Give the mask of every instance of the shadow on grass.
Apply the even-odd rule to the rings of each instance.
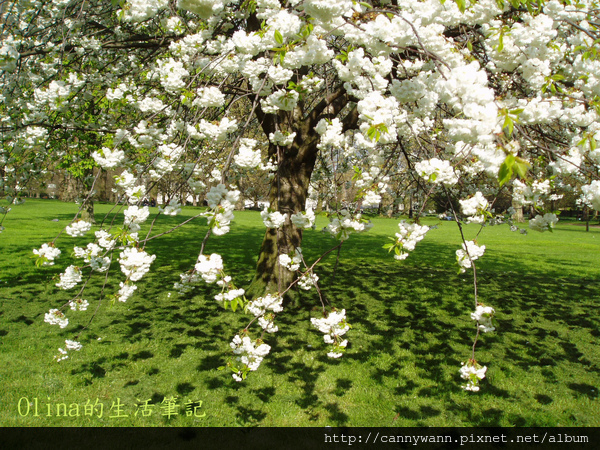
[[[339,309],[344,308],[354,329],[348,334],[351,344],[344,359],[332,361],[325,356],[325,346],[306,351],[316,357],[311,363],[295,360],[292,349],[306,346],[305,334],[319,334],[309,326],[309,316],[319,317],[318,299],[314,293],[302,293],[300,305],[278,316],[279,333],[267,340],[273,349],[262,364],[300,390],[295,402],[310,419],[324,418],[333,425],[346,426],[350,418],[339,402],[323,398],[317,386],[327,367],[347,365],[345,359],[358,362],[363,368],[361,376],[384,388],[393,383],[398,386],[389,393],[398,399],[412,397],[437,399],[439,405],[400,406],[395,411],[406,421],[423,425],[447,411],[474,425],[497,425],[506,419],[500,410],[492,408],[476,414],[469,407],[453,405],[450,393],[456,393],[460,363],[467,360],[474,333],[474,324],[469,316],[473,308],[472,283],[469,277],[448,270],[388,263],[374,265],[365,263],[380,253],[376,248],[359,260],[341,262],[332,285],[327,281],[333,278],[332,265],[324,265],[318,273],[322,277],[325,297]],[[588,360],[566,330],[578,329],[591,334],[598,329],[600,321],[586,313],[596,295],[597,283],[537,276],[521,276],[517,284],[512,278],[488,272],[478,280],[481,300],[496,306],[498,333],[482,336],[478,354],[481,364],[490,364],[490,353],[501,354],[496,371],[540,368],[548,383],[559,385],[565,382],[553,373],[560,366],[567,364],[581,366],[587,371],[599,372],[598,365]],[[201,287],[186,297],[164,297],[169,285],[157,276],[150,275],[140,286],[140,299],[132,303],[130,310],[112,319],[111,326],[127,329],[122,338],[134,342],[149,339],[172,341],[165,351],[168,358],[176,360],[189,352],[203,352],[197,370],[204,388],[213,390],[248,389],[231,381],[230,375],[215,370],[226,363],[228,343],[236,332],[247,324],[249,317],[225,312],[211,299],[217,291],[211,287]],[[259,425],[267,415],[261,405],[244,402],[233,402],[238,423],[245,426]],[[330,393],[341,400],[360,382],[348,376],[338,376]],[[500,388],[486,381],[485,395],[512,402],[519,401],[517,393]],[[572,383],[567,386],[574,394],[593,399],[597,397],[595,386],[583,383]],[[243,273],[248,255],[233,254],[225,258],[232,272]],[[104,377],[103,360],[83,366],[76,373],[88,372],[94,377]],[[274,387],[264,387],[251,392],[265,404],[277,393]],[[550,405],[553,400],[533,385],[530,396],[540,405]],[[516,425],[535,425],[540,423],[526,414],[509,418]],[[142,351],[126,356],[131,361],[145,360],[155,357],[152,351]],[[181,382],[175,389],[182,395],[192,392],[197,386]],[[402,375],[402,367],[410,363],[416,372],[410,379]],[[169,248],[170,252],[184,252],[184,248]],[[389,357],[389,363],[380,363],[384,356]],[[255,232],[253,238],[260,240],[259,234]],[[448,250],[441,247],[438,254]]]
[[[346,426],[351,419],[344,403],[348,394],[366,385],[387,393],[397,405],[395,412],[412,425],[422,425],[449,412],[461,422],[476,426],[501,424],[505,419],[516,425],[540,425],[527,411],[506,417],[499,408],[473,410],[472,404],[456,404],[451,396],[458,392],[460,363],[467,360],[475,331],[470,315],[474,307],[472,280],[468,274],[458,276],[452,263],[456,246],[423,242],[407,261],[397,264],[383,248],[384,238],[365,235],[345,242],[339,266],[334,276],[335,254],[329,255],[317,269],[325,298],[338,309],[345,308],[353,328],[348,334],[350,345],[343,359],[330,361],[321,335],[310,326],[309,317],[318,317],[320,301],[314,292],[302,293],[299,306],[287,309],[276,318],[281,331],[264,339],[273,347],[264,362],[279,385],[295,387],[299,393],[292,401],[310,421],[324,418],[333,425]],[[280,393],[274,386],[250,387],[234,383],[229,373],[215,371],[227,362],[230,339],[248,323],[250,317],[223,311],[212,298],[219,291],[213,286],[203,286],[185,297],[167,296],[179,273],[193,267],[206,227],[203,221],[148,243],[147,251],[158,254],[151,273],[139,283],[138,293],[125,305],[116,305],[96,326],[109,328],[112,339],[139,346],[132,350],[78,365],[71,373],[87,380],[105,377],[108,371],[134,361],[150,376],[167,376],[160,363],[176,362],[191,354],[198,381],[175,383],[175,392],[185,396],[200,388],[229,394],[237,388],[239,396],[227,396],[240,425],[259,425],[267,418],[266,408],[248,402],[249,394],[266,404]],[[534,271],[515,258],[495,258],[481,260],[479,283],[480,300],[497,308],[497,333],[482,336],[476,358],[506,378],[537,370],[545,383],[568,390],[572,396],[596,401],[599,386],[587,381],[572,382],[563,376],[569,367],[597,376],[600,371],[597,361],[586,356],[586,344],[599,336],[600,319],[588,313],[596,308],[600,280],[568,277],[556,270],[545,271],[543,265]],[[224,254],[225,269],[241,287],[250,280],[264,229],[235,225],[225,238],[215,237],[210,240],[205,253],[218,252]],[[533,385],[526,394],[486,380],[482,402],[492,398],[511,403],[523,402],[522,394],[543,407],[555,402],[542,385]],[[16,299],[18,291],[34,298],[40,279],[35,268],[13,268],[6,285]],[[319,233],[306,233],[306,257],[310,261],[319,253],[335,245],[333,240]],[[46,306],[35,316],[12,309],[5,319],[18,331],[24,331],[48,310]],[[58,266],[43,269],[46,284],[68,264],[67,258]],[[161,218],[157,231],[186,219]],[[403,405],[404,401],[415,398],[431,399],[431,403]],[[325,391],[320,385],[325,373],[335,374]],[[301,348],[313,359],[297,360],[296,350]],[[29,246],[13,247],[24,256],[32,253]],[[91,284],[90,299],[99,293],[100,283]],[[307,337],[320,344],[306,351]],[[165,396],[157,391],[151,399],[159,404]],[[154,341],[158,344],[150,349],[138,348]]]

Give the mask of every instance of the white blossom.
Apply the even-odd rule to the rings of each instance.
[[[92,224],[86,221],[82,220],[77,220],[70,225],[66,227],[65,232],[71,236],[76,237],[84,236],[91,228]]]
[[[102,147],[101,151],[94,151],[91,155],[98,165],[99,165],[104,169],[109,169],[117,167],[121,165],[125,158],[125,153],[121,150],[116,149],[112,150],[106,147]]]
[[[67,350],[74,350],[78,351],[81,350],[82,346],[82,344],[76,341],[69,340],[65,340]]]
[[[169,201],[169,203],[165,208],[159,207],[159,211],[163,212],[165,215],[174,216],[175,216],[181,212],[181,206],[182,206],[176,198],[174,198]]]
[[[120,282],[120,288],[117,294],[116,295],[117,300],[121,302],[126,302],[133,294],[137,289],[137,285],[133,284],[126,283]]]
[[[282,214],[278,211],[270,211],[267,207],[261,212],[261,216],[266,227],[276,229],[281,228],[284,224],[287,218],[288,214]]]
[[[472,267],[472,261],[476,260],[484,254],[485,250],[485,245],[479,246],[473,241],[467,241],[462,244],[462,249],[457,250],[456,253],[457,260],[460,268],[460,272],[464,273],[467,269]]]
[[[254,150],[254,147],[259,143],[253,139],[247,139],[245,138],[240,140],[240,146],[237,153],[234,158],[235,163],[240,167],[244,168],[249,169],[255,168],[259,166],[261,162],[261,154],[260,150]]]
[[[422,240],[430,228],[428,226],[416,224],[408,224],[403,221],[398,224],[399,228],[399,232],[395,234],[396,238],[396,246],[399,248],[394,257],[397,260],[403,260],[407,258],[409,254],[406,252],[413,251],[415,248],[417,243]]]
[[[125,217],[124,221],[125,225],[140,224],[144,222],[148,219],[150,213],[148,206],[144,206],[140,207],[133,205],[127,208],[124,212]]]
[[[219,107],[223,105],[225,101],[225,96],[218,88],[214,87],[202,87],[197,90],[197,98],[195,98],[192,104],[203,108],[206,107]]]
[[[485,374],[487,370],[487,366],[481,366],[473,360],[469,360],[465,365],[464,362],[460,370],[461,378],[468,380],[467,385],[461,387],[466,390],[475,392],[479,391],[479,381],[485,378]]]
[[[195,270],[200,273],[202,277],[206,283],[214,283],[218,279],[219,273],[223,271],[223,264],[222,257],[218,254],[213,253],[209,256],[203,255],[204,254],[199,255],[198,260],[195,266]]]
[[[54,260],[59,258],[62,251],[52,245],[45,244],[44,243],[40,249],[34,249],[33,252],[35,254],[42,260],[42,265],[47,266],[54,265]]]
[[[144,251],[134,247],[130,247],[125,249],[120,255],[119,261],[121,270],[127,277],[129,279],[133,281],[138,281],[148,272],[152,263],[155,259],[157,255],[150,255]]]
[[[582,198],[585,204],[591,207],[597,211],[600,211],[600,181],[594,180],[589,185],[585,185],[581,187],[582,193]]]
[[[70,301],[69,304],[71,310],[76,311],[86,311],[89,306],[89,302],[86,300],[78,298],[78,299]]]
[[[470,314],[472,319],[478,322],[479,328],[484,332],[488,332],[496,330],[492,322],[492,318],[495,311],[492,307],[479,304],[476,309],[474,313]]]
[[[63,290],[68,290],[76,286],[80,282],[82,281],[82,277],[80,269],[74,265],[70,265],[65,271],[64,273],[60,274],[60,282],[55,285]]]
[[[449,161],[433,158],[429,160],[425,160],[415,164],[415,169],[420,176],[425,180],[437,184],[443,184],[447,186],[452,186],[458,182],[458,178]]]
[[[536,215],[535,218],[529,221],[529,227],[534,230],[542,232],[546,231],[551,230],[558,221],[556,214],[552,213],[547,213],[543,215]]]
[[[489,202],[486,199],[481,192],[477,191],[474,196],[469,199],[465,200],[459,200],[463,213],[468,216],[467,223],[481,223],[485,222],[485,216],[484,214],[487,210],[489,206]]]
[[[44,321],[52,325],[59,325],[60,328],[65,328],[68,324],[68,320],[62,312],[57,309],[51,309],[47,314],[46,312]]]
[[[314,212],[311,208],[307,208],[307,210],[302,212],[297,213],[290,216],[291,221],[296,227],[305,229],[309,229],[313,227],[315,223],[315,216]]]

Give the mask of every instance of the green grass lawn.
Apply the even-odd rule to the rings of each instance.
[[[138,292],[126,303],[98,302],[103,277],[95,277],[85,297],[91,302],[88,311],[71,315],[66,330],[44,323],[44,314],[68,301],[71,293],[54,287],[58,274],[74,261],[70,256],[74,244],[82,245],[86,239],[62,235],[57,244],[63,253],[55,266],[35,268],[32,250],[53,239],[73,216],[77,206],[49,200],[31,200],[11,210],[0,235],[0,425],[5,426],[549,426],[600,426],[600,315],[600,227],[588,231],[577,223],[559,222],[554,233],[511,233],[507,226],[487,227],[477,240],[488,248],[477,264],[480,300],[496,309],[497,331],[481,335],[476,359],[489,368],[479,393],[464,392],[459,374],[460,362],[468,360],[474,335],[472,271],[459,276],[454,253],[461,245],[456,223],[425,219],[425,224],[436,225],[406,261],[397,261],[382,247],[396,231],[398,220],[374,218],[374,228],[364,235],[353,235],[342,247],[339,267],[334,275],[335,253],[328,256],[317,270],[324,295],[336,308],[345,308],[352,328],[347,334],[350,346],[341,360],[330,360],[321,333],[311,326],[310,319],[321,312],[315,292],[303,293],[298,306],[288,308],[276,318],[281,331],[265,339],[272,349],[258,371],[239,384],[226,372],[218,371],[230,355],[229,342],[250,317],[224,310],[214,302],[215,286],[202,287],[182,298],[171,289],[179,274],[193,266],[207,228],[203,218],[148,244],[148,251],[157,255],[150,273],[138,283]],[[230,234],[211,238],[205,251],[222,253],[227,271],[241,287],[250,280],[264,229],[258,212],[237,212]],[[336,243],[321,231],[307,231],[302,248],[309,262]],[[98,306],[98,313],[79,339],[85,347],[58,364],[52,358],[67,339],[71,339],[89,322]],[[199,212],[190,206],[178,217],[160,217],[155,229],[162,232]],[[123,278],[117,264],[105,293],[111,293]],[[177,414],[168,419],[165,398],[175,397]],[[193,402],[198,417],[186,415],[185,402]],[[465,226],[466,239],[473,239],[479,228]],[[90,416],[85,404],[105,405],[101,417],[98,405]],[[97,214],[109,212],[109,205],[97,205]],[[61,404],[66,404],[67,416],[56,414]],[[317,230],[327,223],[319,218]]]

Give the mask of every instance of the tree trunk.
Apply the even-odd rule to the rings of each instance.
[[[94,203],[92,199],[90,198],[86,202],[82,211],[82,219],[93,224],[95,224],[96,223],[94,213]]]
[[[515,211],[514,215],[513,216],[513,220],[517,222],[518,223],[523,223],[524,221],[524,216],[523,209],[522,205],[519,204],[513,201],[512,206]]]
[[[291,253],[302,244],[302,230],[291,224],[290,215],[305,210],[305,204],[308,196],[309,182],[317,160],[319,136],[314,129],[318,122],[324,118],[332,119],[338,115],[351,100],[341,86],[333,92],[325,97],[310,111],[305,111],[303,101],[292,111],[280,111],[276,114],[265,114],[258,105],[256,112],[265,136],[276,131],[295,132],[296,136],[290,147],[284,148],[269,144],[269,158],[277,159],[278,169],[271,183],[269,194],[270,208],[288,216],[280,230],[268,229],[265,234],[258,258],[255,276],[246,292],[247,297],[252,298],[262,296],[266,293],[283,292],[294,281],[296,274],[287,270],[278,263],[278,255]],[[354,127],[358,121],[358,113],[355,105],[342,121],[344,130]]]
[[[249,297],[261,296],[267,293],[282,292],[294,281],[296,274],[286,269],[278,263],[278,255],[283,254],[291,254],[302,244],[302,230],[293,225],[290,219],[291,215],[305,210],[310,179],[316,160],[316,142],[313,148],[307,148],[295,155],[293,150],[282,152],[279,169],[271,184],[269,195],[270,209],[286,214],[285,224],[279,229],[267,229],[261,246],[255,276],[246,292]]]
[[[77,198],[78,194],[77,180],[72,176],[68,173],[65,173],[64,180],[61,186],[61,191],[60,198],[62,201],[69,202],[73,201]]]

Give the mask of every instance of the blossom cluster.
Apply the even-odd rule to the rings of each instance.
[[[182,205],[180,204],[178,199],[174,198],[172,199],[171,199],[166,207],[158,207],[159,211],[166,215],[171,216],[175,216],[181,212],[181,207]]]
[[[82,220],[77,220],[65,228],[66,233],[74,237],[78,237],[83,236],[91,229],[92,223]]]
[[[264,358],[270,351],[271,347],[258,338],[255,342],[248,336],[241,337],[238,333],[230,344],[237,361],[243,366],[232,375],[235,381],[241,382],[246,376],[249,371],[256,371]]]
[[[315,223],[315,216],[314,212],[311,208],[307,208],[306,211],[299,212],[291,215],[290,217],[291,221],[296,227],[304,229],[309,229],[314,227]]]
[[[288,270],[293,272],[298,271],[302,263],[302,251],[300,247],[294,249],[294,254],[285,254],[283,253],[278,256],[278,260],[279,264],[286,268]]]
[[[363,219],[361,214],[352,214],[346,209],[340,210],[339,217],[334,217],[330,219],[330,223],[328,224],[327,229],[332,236],[341,241],[347,240],[352,232],[359,233],[368,231],[373,225],[369,220]]]
[[[258,320],[259,324],[266,333],[274,333],[278,331],[278,327],[274,323],[275,314],[283,311],[283,297],[278,294],[269,294],[255,299],[247,304],[247,311],[254,315]]]
[[[69,303],[70,309],[74,311],[86,311],[89,306],[89,302],[86,300],[79,298],[72,300]]]
[[[551,231],[554,226],[558,221],[556,214],[552,213],[547,213],[543,215],[537,215],[529,221],[529,227],[534,230],[542,232],[547,231]]]
[[[120,282],[120,288],[115,296],[116,300],[122,302],[126,302],[133,294],[137,289],[137,285],[131,283],[128,279],[126,282]]]
[[[225,273],[223,261],[221,255],[214,253],[208,256],[201,254],[199,256],[193,270],[187,273],[180,274],[180,281],[174,284],[174,288],[182,295],[192,291],[201,278],[205,283],[210,284],[216,283],[221,289],[221,293],[214,295],[215,301],[224,302],[223,306],[226,308],[229,303],[234,311],[238,304],[244,304],[244,298],[245,290],[234,285],[231,277]]]
[[[120,256],[119,261],[121,270],[130,281],[138,281],[150,270],[150,266],[156,258],[156,255],[150,255],[143,250],[134,247],[130,247],[124,249]]]
[[[223,261],[221,255],[214,253],[208,256],[201,254],[199,256],[197,262],[195,265],[195,270],[202,278],[206,283],[211,284],[216,282],[222,276],[223,270]]]
[[[318,275],[311,271],[307,271],[301,275],[298,280],[298,287],[304,290],[308,290],[312,289],[312,287],[316,286],[319,279]]]
[[[485,222],[486,214],[489,204],[487,200],[481,192],[477,191],[474,196],[466,200],[459,200],[463,213],[468,216],[466,222],[469,223],[477,223],[481,224]]]
[[[484,332],[494,331],[495,329],[492,322],[492,318],[495,312],[494,308],[482,304],[478,304],[476,310],[471,314],[471,318],[476,321],[477,321],[479,329]]]
[[[551,192],[552,187],[551,180],[547,179],[542,181],[537,181],[537,180],[527,184],[517,179],[513,181],[513,199],[517,204],[526,206],[528,205],[539,206],[543,206],[543,197]]]
[[[485,378],[485,374],[487,370],[487,366],[482,366],[474,360],[470,359],[466,364],[463,362],[460,371],[461,378],[467,380],[467,384],[461,387],[468,391],[478,392],[480,388],[479,385],[481,379]]]
[[[233,212],[235,205],[239,198],[240,194],[240,190],[228,190],[224,184],[219,184],[210,189],[206,196],[206,200],[210,209],[203,214],[208,220],[209,227],[215,235],[223,235],[229,232],[231,222],[234,218]]]
[[[81,269],[71,264],[65,271],[64,273],[60,274],[60,282],[55,285],[62,289],[67,290],[71,289],[77,285],[78,283],[82,281]]]
[[[138,232],[141,228],[140,224],[145,222],[148,218],[150,213],[148,206],[144,206],[140,207],[135,205],[131,205],[124,212],[124,224],[128,227],[130,232]]]
[[[117,149],[112,150],[104,146],[100,151],[94,151],[91,156],[96,162],[100,166],[105,169],[110,169],[118,167],[124,162],[125,156],[124,151]]]
[[[68,324],[69,320],[60,310],[56,309],[49,309],[51,310],[47,313],[45,315],[44,321],[52,325],[59,325],[60,328],[65,328]]]
[[[103,253],[103,248],[97,244],[93,243],[89,243],[85,249],[80,247],[74,247],[74,253],[75,257],[83,259],[85,263],[89,263],[92,269],[99,272],[107,271],[111,261],[109,257],[100,255]]]
[[[276,229],[281,228],[284,224],[289,214],[283,214],[278,211],[273,211],[266,206],[265,209],[261,212],[261,216],[264,224],[267,228]]]
[[[388,244],[387,248],[391,250],[394,249],[396,253],[394,257],[397,260],[405,260],[409,255],[408,251],[413,251],[415,248],[417,243],[422,240],[430,228],[428,226],[416,224],[408,224],[403,221],[398,224],[399,228],[399,232],[395,234],[396,239],[394,244]]]
[[[82,344],[76,341],[70,340],[66,339],[68,340],[65,340],[65,344],[66,350],[62,348],[58,349],[59,354],[53,358],[57,361],[58,362],[59,362],[63,360],[68,359],[68,352],[69,350],[80,351],[82,347]]]
[[[51,244],[49,245],[45,243],[40,249],[34,249],[33,253],[38,256],[40,262],[41,260],[41,265],[47,266],[54,265],[55,259],[58,259],[62,251],[55,247]]]
[[[327,354],[328,357],[333,358],[338,358],[342,356],[345,349],[347,347],[348,341],[341,338],[350,328],[350,326],[346,320],[346,312],[344,308],[341,312],[333,311],[329,312],[324,318],[311,318],[311,324],[324,334],[324,342],[332,345],[332,349]]]
[[[468,269],[472,267],[472,262],[476,260],[484,254],[485,250],[485,245],[479,246],[473,241],[467,241],[462,244],[462,249],[457,250],[456,253],[457,260],[460,269],[460,273],[464,273]]]
[[[254,149],[258,143],[256,140],[252,139],[245,138],[240,140],[240,146],[237,153],[234,157],[234,160],[238,167],[249,169],[254,169],[260,166],[261,162],[261,154],[260,149]]]
[[[442,184],[448,186],[452,186],[458,182],[458,177],[455,172],[449,161],[436,158],[433,158],[429,160],[425,160],[415,164],[415,169],[417,174],[427,181],[436,184]]]
[[[591,184],[582,186],[581,188],[582,192],[582,199],[585,204],[591,207],[597,211],[600,211],[600,181],[594,180]]]

